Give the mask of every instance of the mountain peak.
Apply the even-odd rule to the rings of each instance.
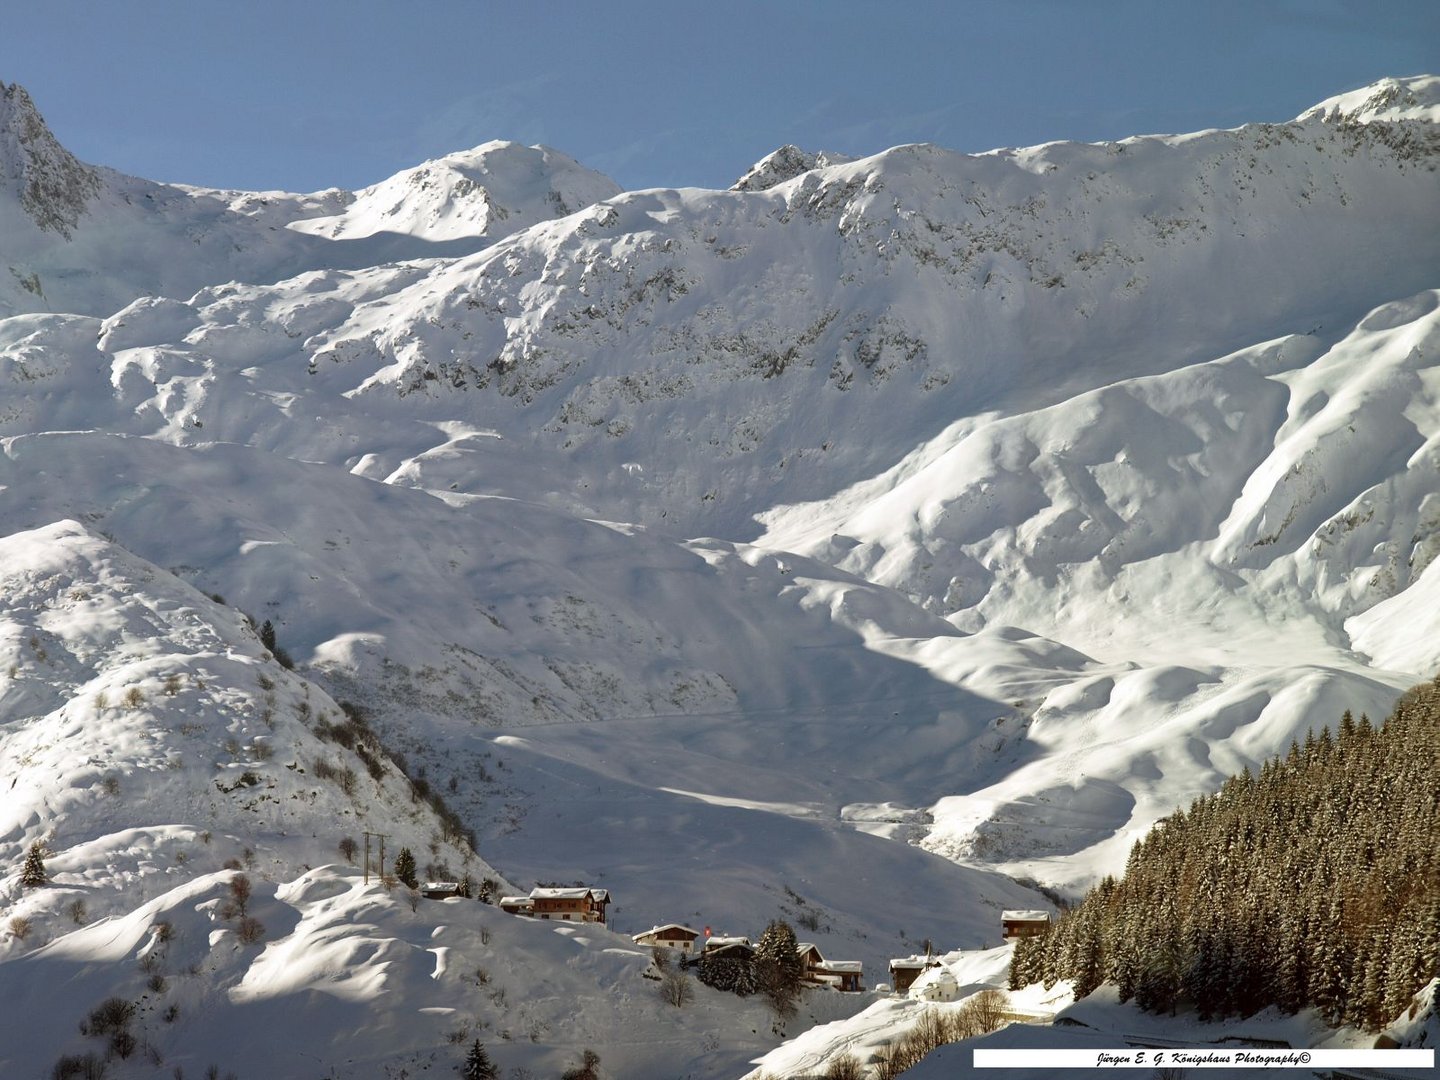
[[[99,190],[99,180],[95,170],[81,163],[55,139],[23,86],[0,83],[0,184],[18,197],[26,213],[43,229],[53,230],[68,239],[89,201]]]
[[[1440,123],[1440,76],[1421,75],[1401,78],[1387,77],[1364,87],[1326,99],[1300,115],[1299,120],[1320,119],[1331,121],[1344,120],[1357,123],[1377,121],[1424,120]]]
[[[353,239],[388,232],[445,240],[485,237],[492,241],[535,223],[567,215],[620,193],[620,187],[607,177],[550,148],[497,140],[430,160],[355,193],[354,200],[341,214],[294,223],[294,230],[340,239]]]
[[[842,164],[855,160],[849,156],[826,151],[808,152],[792,144],[786,144],[758,161],[732,186],[731,190],[755,192],[766,190],[809,171],[831,165]]]

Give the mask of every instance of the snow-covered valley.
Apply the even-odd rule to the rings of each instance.
[[[19,86],[0,104],[0,539],[0,908],[31,927],[0,942],[0,988],[31,1034],[0,1042],[0,1071],[40,1075],[58,1056],[100,1046],[75,1027],[106,996],[142,999],[152,1054],[195,1075],[223,1054],[239,1075],[444,1076],[477,1036],[506,1068],[557,1073],[592,1046],[616,1077],[734,1076],[808,1023],[845,1020],[873,998],[815,992],[783,1031],[762,1005],[703,988],[687,1010],[661,1003],[632,934],[669,921],[756,935],[772,917],[804,922],[828,955],[864,961],[867,987],[928,938],[944,951],[998,946],[1002,908],[1045,908],[1123,867],[1128,847],[1156,820],[1348,710],[1382,717],[1402,690],[1440,668],[1440,78],[1388,81],[1321,104],[1292,123],[966,155],[914,145],[855,160],[783,150],[730,190],[628,191],[549,148],[487,142],[352,193],[219,192],[152,183],[79,163],[54,140]],[[464,900],[410,902],[372,882],[336,846],[369,830],[411,849],[436,877],[595,884],[612,892],[611,929],[546,926]],[[244,943],[223,913],[232,859],[251,876],[264,939]],[[367,718],[379,746],[368,760],[327,735],[345,705]],[[48,888],[21,888],[21,861],[36,840],[50,849]],[[474,833],[474,849],[417,793],[417,777]],[[255,636],[269,620],[292,671]],[[112,1075],[153,1075],[137,1057]]]

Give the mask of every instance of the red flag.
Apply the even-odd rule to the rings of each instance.
[[[712,932],[710,926],[705,926],[704,931],[704,935],[707,939],[711,936]]]

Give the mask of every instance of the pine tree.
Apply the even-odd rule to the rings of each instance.
[[[701,956],[697,968],[699,980],[715,989],[736,994],[743,997],[755,993],[757,988],[753,965],[748,957],[741,955],[728,955],[718,956],[713,953],[706,953]]]
[[[21,887],[32,888],[44,886],[49,879],[45,869],[43,859],[46,853],[43,841],[35,841],[30,845],[23,863],[20,878]]]
[[[275,650],[277,641],[275,630],[271,621],[267,619],[264,621],[259,630],[259,637],[262,645],[268,650],[273,653]]]
[[[795,1001],[801,990],[804,974],[804,962],[799,953],[797,938],[792,928],[782,920],[772,920],[755,946],[754,963],[755,983],[777,1013],[783,1016],[793,1014]]]
[[[417,868],[416,861],[413,855],[407,847],[402,847],[394,862],[394,874],[397,880],[409,888],[413,889],[418,887]]]
[[[473,1044],[468,1054],[461,1074],[464,1080],[498,1080],[500,1074],[497,1066],[493,1064],[481,1042],[477,1039]]]

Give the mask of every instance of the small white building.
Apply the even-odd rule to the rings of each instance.
[[[911,999],[933,1002],[949,1002],[957,1000],[960,996],[959,983],[952,971],[942,966],[935,966],[927,969],[917,976],[909,989],[908,994]]]

